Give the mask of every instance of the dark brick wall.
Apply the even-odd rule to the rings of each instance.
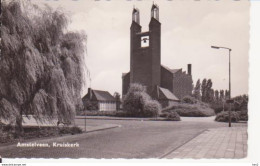
[[[149,47],[144,47],[146,48],[138,48],[136,52],[134,53],[133,58],[132,68],[131,72],[133,73],[133,78],[131,81],[131,83],[139,83],[148,87],[152,85],[152,61]]]
[[[185,96],[193,94],[192,93],[193,86],[192,83],[192,78],[189,74],[188,76],[187,74],[180,71],[176,73],[175,73],[173,77],[173,89],[172,91],[174,95],[180,99],[181,99]]]
[[[130,83],[130,73],[129,71],[126,75],[122,76],[122,95],[125,95],[127,93]]]
[[[138,53],[138,50],[141,46],[141,38],[136,35],[137,33],[141,32],[141,28],[142,28],[140,25],[133,21],[130,28],[130,82],[133,82],[134,76],[134,68],[136,61],[135,63],[134,54],[135,56],[137,51]]]
[[[171,91],[172,93],[173,91],[173,72],[172,74],[169,70],[165,69],[162,65],[161,67],[161,87],[164,88],[165,88]]]
[[[151,20],[149,24],[150,38],[150,51],[152,62],[152,83],[152,87],[157,86],[157,85],[160,86],[161,82],[161,23],[155,19],[153,18],[151,18]]]
[[[187,74],[181,70],[175,73],[171,73],[170,71],[166,69],[162,66],[161,69],[161,87],[168,89],[177,97],[181,100],[184,96],[191,95],[193,87],[193,85],[192,76]]]

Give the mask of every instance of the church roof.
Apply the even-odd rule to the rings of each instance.
[[[171,92],[167,89],[160,87],[159,88],[160,92],[159,95],[159,99],[166,99],[175,101],[179,101],[179,99]]]
[[[171,69],[171,72],[174,73],[175,73],[182,70],[183,69]]]
[[[183,69],[171,69],[166,66],[162,65],[161,66],[172,73],[175,73],[182,70]]]
[[[127,76],[125,75],[130,74],[130,72],[126,73],[122,73],[122,77]]]
[[[95,96],[98,101],[115,101],[115,99],[108,91],[94,90],[93,91],[93,92]]]
[[[115,98],[107,91],[95,90],[91,89],[92,96],[90,100],[103,101],[115,101]],[[90,94],[89,93],[82,98],[88,98],[88,99],[90,98]]]

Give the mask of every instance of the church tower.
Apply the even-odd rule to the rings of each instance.
[[[158,100],[164,108],[165,107],[171,105],[175,102],[180,100],[185,96],[192,94],[193,85],[192,83],[191,64],[188,65],[188,73],[187,73],[181,69],[172,69],[165,66],[161,65],[161,24],[159,20],[159,7],[155,4],[153,4],[151,10],[151,17],[149,25],[149,30],[145,32],[142,32],[142,28],[140,24],[140,14],[138,9],[134,8],[132,14],[132,21],[130,29],[130,72],[122,74],[122,94],[123,98],[127,94],[129,86],[133,83],[138,83],[146,86],[148,94],[154,99]]]
[[[153,87],[156,86],[160,86],[161,84],[161,24],[159,21],[159,8],[157,5],[153,4],[151,10],[151,19],[149,24],[150,38],[150,52],[152,60],[152,76]]]
[[[138,48],[142,47],[141,46],[140,42],[141,42],[140,38],[137,35],[137,33],[140,33],[141,31],[140,21],[139,10],[135,8],[134,7],[132,14],[132,23],[130,29],[130,82],[133,83],[134,81],[134,73],[137,73],[135,72],[134,72],[136,64],[135,59],[136,59],[134,55],[138,52]]]
[[[160,82],[161,76],[161,24],[159,21],[159,7],[153,3],[151,10],[151,19],[149,25],[149,31],[145,32],[141,32],[140,20],[139,15],[139,10],[134,7],[132,14],[132,22],[130,30],[130,61],[130,83],[139,83],[147,87],[148,92],[152,91],[155,86],[160,86],[161,80]]]

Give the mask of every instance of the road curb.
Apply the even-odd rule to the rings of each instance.
[[[93,130],[83,131],[83,133],[89,133],[99,131],[110,129],[117,128],[117,127],[121,127],[121,125],[114,125],[112,126],[106,127],[94,129]],[[82,127],[84,127],[83,125]]]
[[[156,118],[139,118],[141,119],[137,118],[118,118],[110,117],[112,118],[108,117],[109,118],[103,117],[95,117],[97,118],[93,117],[86,117],[86,118],[83,116],[80,117],[80,116],[74,118],[77,119],[87,119],[102,120],[121,120],[136,121],[167,121],[162,118],[160,119],[161,118],[154,119]]]

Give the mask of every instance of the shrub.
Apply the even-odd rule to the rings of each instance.
[[[5,124],[1,122],[1,119],[0,122],[0,129],[2,129],[5,125]]]
[[[148,97],[147,95],[141,92],[131,92],[133,93],[128,93],[125,98],[123,104],[123,109],[131,115],[133,116],[137,116],[141,114],[142,114],[144,105],[144,101],[146,97]]]
[[[128,113],[129,116],[138,117],[153,117],[158,116],[159,112],[161,108],[160,104],[156,101],[151,99],[151,98],[146,92],[146,91],[145,87],[139,84],[131,84],[131,85],[127,93],[123,102],[123,106],[124,110]]]
[[[160,115],[160,117],[163,117],[167,119],[165,120],[174,121],[180,121],[181,119],[180,120],[180,115],[177,113],[175,109],[169,109],[162,111],[162,113]]]
[[[188,96],[186,96],[182,98],[182,102],[184,103],[193,104],[197,103],[197,99],[193,98],[195,97]]]
[[[209,107],[208,104],[206,104],[202,102],[198,102],[194,104],[180,103],[176,103],[172,106],[164,109],[162,112],[176,111],[180,116],[193,117],[206,117],[213,116],[215,115],[214,110]]]
[[[86,100],[82,103],[84,103],[84,108],[87,110],[91,111],[98,110],[98,102],[88,101],[90,100]]]
[[[175,110],[174,112],[168,113],[166,115],[166,119],[170,121],[180,121],[181,120],[179,115]]]
[[[164,113],[162,113],[158,116],[165,118],[167,117],[168,113],[166,112]]]
[[[59,134],[66,134],[70,133],[69,130],[69,128],[67,127],[63,127],[59,129]]]
[[[215,121],[222,122],[229,122],[229,112],[227,111],[223,111],[225,112],[218,113],[215,119]],[[237,112],[233,111],[231,111],[231,122],[238,122],[239,120],[239,114]]]
[[[76,126],[74,126],[70,128],[71,135],[72,134],[77,134],[82,133],[82,129]]]
[[[37,127],[33,126],[35,127],[24,127],[24,132],[22,135],[18,135],[15,131],[2,131],[4,130],[0,129],[0,143],[8,143],[13,142],[17,140],[17,138],[27,139],[47,137],[54,136],[56,136],[64,134],[70,134],[75,135],[73,134],[78,134],[82,133],[82,129],[76,126],[70,127],[62,127],[60,128],[55,126],[53,127]]]
[[[242,121],[248,121],[248,111],[246,110],[242,110],[244,111],[240,111],[236,112],[239,114],[239,120]]]
[[[15,138],[14,137],[13,133],[4,132],[0,130],[0,143],[6,143],[11,141]]]
[[[54,127],[39,127],[41,128],[37,127],[24,127],[24,131],[23,138],[25,139],[29,139],[39,137],[39,138],[44,137],[54,136],[58,135],[59,132],[57,127],[56,126]],[[16,137],[20,136],[15,133],[14,136]]]
[[[223,103],[221,102],[217,102],[219,103],[212,103],[210,107],[214,110],[215,114],[217,114],[223,111]],[[224,106],[224,110],[228,110],[229,108],[228,104],[225,103]]]
[[[129,117],[130,115],[125,111],[116,111],[115,116],[118,117]]]
[[[71,135],[82,133],[82,129],[76,126],[72,126],[74,127],[64,127],[60,128],[59,133],[62,134],[73,134]]]
[[[144,106],[144,116],[151,117],[157,117],[159,113],[159,111],[161,108],[161,106],[158,101],[154,100],[149,100],[148,102],[147,100]]]
[[[248,110],[247,106],[248,104],[248,96],[246,95],[242,95],[244,96],[237,96],[231,99],[235,100],[234,101],[234,104],[231,105],[231,110],[234,111],[241,111]],[[223,103],[219,101],[215,101],[217,102],[211,103],[211,108],[214,109],[215,113],[217,114],[223,111]],[[224,104],[224,109],[225,111],[229,110],[229,104],[225,103]]]
[[[10,132],[14,131],[15,127],[10,124],[6,125],[4,125],[3,128],[3,132]]]
[[[191,108],[193,107],[189,108],[182,108],[176,109],[176,111],[180,116],[189,117],[205,117],[214,116],[215,114],[213,110],[211,109],[207,109],[203,108],[199,109],[195,107]]]
[[[248,110],[248,96],[246,95],[239,95],[241,96],[237,96],[233,98],[238,105],[235,106],[236,111],[239,111]]]

